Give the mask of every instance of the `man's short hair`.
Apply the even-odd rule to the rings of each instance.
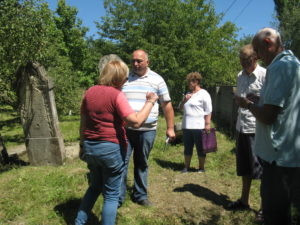
[[[241,54],[253,57],[256,57],[256,53],[253,48],[252,44],[248,44],[244,46],[240,49],[240,56]]]
[[[149,60],[149,55],[145,50],[141,49],[138,49],[133,52],[133,53],[137,51],[142,51],[145,55],[145,59],[148,60]]]

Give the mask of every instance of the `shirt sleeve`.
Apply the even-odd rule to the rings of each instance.
[[[162,102],[166,102],[171,101],[171,99],[169,93],[168,88],[163,78],[161,78],[159,83],[158,86],[158,92],[159,100]]]
[[[124,118],[131,114],[135,112],[131,107],[129,104],[127,99],[124,93],[122,92],[120,92],[117,97],[116,100],[117,111],[121,118]]]
[[[292,80],[292,76],[290,75],[294,74],[293,68],[290,66],[284,66],[286,65],[282,63],[275,68],[273,68],[268,75],[268,85],[266,85],[264,100],[264,104],[268,104],[283,107],[289,94]],[[277,72],[272,72],[272,71],[276,71]]]
[[[204,99],[203,110],[205,114],[205,115],[209,115],[212,111],[212,103],[211,98],[208,92],[206,92],[205,96],[204,94]]]

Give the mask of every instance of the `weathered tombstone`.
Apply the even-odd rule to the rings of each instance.
[[[106,55],[100,58],[98,66],[99,74],[100,74],[105,65],[109,62],[114,60],[118,61],[122,61],[122,60],[118,55],[114,54],[108,54],[110,55]]]
[[[56,107],[53,90],[53,84],[47,76],[47,74],[43,66],[37,63],[28,63],[27,66],[20,68],[17,73],[18,81],[18,86],[17,86],[19,101],[21,120],[25,136],[25,142],[29,160],[31,165],[62,165],[65,158],[65,152],[63,138],[60,131]]]

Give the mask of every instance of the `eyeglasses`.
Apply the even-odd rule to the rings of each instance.
[[[186,81],[189,83],[192,82],[198,82],[198,80],[196,79],[190,79]]]
[[[145,60],[137,59],[132,59],[131,61],[132,63],[137,62],[137,63],[141,63]]]

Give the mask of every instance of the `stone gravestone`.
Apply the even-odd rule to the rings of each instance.
[[[100,74],[105,65],[109,62],[114,60],[115,61],[122,61],[122,60],[118,55],[114,54],[108,54],[110,55],[106,55],[100,58],[98,66],[99,74]]]
[[[65,152],[63,138],[60,131],[56,107],[53,90],[53,84],[47,76],[47,74],[43,66],[37,63],[28,63],[27,66],[20,68],[17,72],[18,82],[17,89],[18,93],[21,119],[25,137],[25,142],[29,160],[31,165],[62,165],[65,158]]]

